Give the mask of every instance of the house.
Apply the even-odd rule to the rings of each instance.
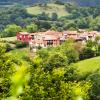
[[[56,35],[44,35],[43,39],[44,43],[44,47],[51,46],[55,47],[59,45],[60,45],[60,37]]]
[[[85,44],[87,40],[91,39],[91,40],[95,41],[94,40],[96,36],[100,36],[100,32],[94,31],[90,32],[82,31],[79,33],[76,31],[68,31],[60,32],[48,30],[49,31],[43,32],[32,33],[24,32],[18,32],[17,35],[17,40],[19,40],[25,42],[29,42],[29,46],[31,50],[33,47],[36,52],[36,48],[39,47],[39,46],[44,48],[50,46],[55,47],[61,44],[66,40],[68,39],[72,39],[76,41],[76,42],[80,42]]]
[[[29,34],[28,32],[18,32],[17,35],[17,40],[24,42],[29,42],[32,38]]]
[[[55,47],[60,44],[60,38],[58,36],[52,35],[44,35],[46,34],[42,35],[41,34],[41,38],[39,34],[39,37],[37,34],[36,38],[35,38],[28,43],[32,46],[33,44],[33,47],[37,47],[40,46],[45,48],[46,47],[51,46]]]
[[[63,36],[63,32],[53,31],[49,30],[43,33],[46,35],[53,35],[61,37]]]
[[[65,39],[74,39],[75,40],[78,36],[78,32],[76,31],[64,31],[63,33],[65,37]]]
[[[88,34],[87,32],[82,32],[84,33],[80,33],[78,37],[82,39],[83,41],[87,41],[89,39]]]

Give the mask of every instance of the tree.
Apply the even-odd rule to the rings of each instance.
[[[48,14],[44,13],[46,12],[41,12],[43,13],[37,15],[37,19],[40,20],[48,20],[49,18]]]
[[[78,52],[74,49],[70,48],[70,49],[65,51],[66,55],[68,57],[68,61],[69,65],[70,63],[74,63],[78,61],[79,60],[79,56]]]
[[[55,4],[64,5],[64,2],[63,2],[59,0],[53,0],[53,1]]]
[[[21,27],[14,24],[10,25],[9,25],[4,29],[3,34],[4,32],[3,37],[12,37],[16,35],[16,33],[21,31],[23,29]]]
[[[95,44],[92,40],[88,40],[86,43],[86,46],[92,48],[96,45]]]
[[[68,30],[76,30],[77,28],[77,27],[76,23],[72,22],[67,24],[66,24],[64,28]]]
[[[43,68],[40,60],[38,61],[39,58],[36,60],[33,59],[33,63],[34,61],[35,65],[36,66],[37,63],[37,67],[35,67],[34,68],[34,64],[30,68],[30,74],[31,78],[27,87],[24,88],[24,92],[21,96],[21,99],[25,99],[24,98],[27,100],[30,100],[34,98],[35,99],[41,99],[39,100],[43,99],[43,100],[47,99],[62,100],[60,99],[67,100],[65,99],[70,100],[81,99],[85,100],[89,100],[89,98],[88,91],[89,91],[91,86],[89,82],[82,81],[80,82],[74,82],[74,80],[67,81],[70,79],[74,79],[72,78],[75,77],[74,71],[76,70],[66,67],[61,67],[57,68],[57,67],[54,68],[50,71],[45,71],[44,68]]]
[[[91,89],[89,93],[91,99],[94,100],[100,100],[100,74],[97,74],[95,73],[93,74],[89,76],[88,76],[87,80],[90,80],[92,83],[93,84]]]
[[[91,58],[95,56],[95,54],[94,50],[93,50],[89,47],[85,47],[87,48],[84,48],[80,54],[80,60],[84,59]]]
[[[8,7],[7,9],[3,8],[2,9],[1,11],[0,9],[0,31],[3,31],[6,27],[8,25],[12,25],[14,23],[17,25],[22,26],[22,27],[26,25],[27,23],[26,24],[25,19],[29,18],[32,19],[33,15],[27,13],[27,10],[25,8],[21,7],[13,6],[15,7]],[[31,22],[33,21],[29,22],[29,25]]]
[[[39,20],[38,25],[41,31],[41,29],[50,29],[51,27],[51,23],[47,21],[40,21]]]
[[[95,39],[95,47],[97,55],[100,55],[100,36],[97,36]]]
[[[37,51],[37,53],[41,59],[42,58],[43,60],[47,60],[47,59],[49,56],[49,52],[46,48],[42,48],[42,49]]]
[[[78,20],[77,24],[80,29],[82,29],[89,28],[89,24],[85,18],[81,18],[83,19]]]
[[[16,65],[17,67],[22,63],[20,62],[14,58],[13,59],[12,55],[8,55],[6,52],[6,48],[5,45],[0,43],[0,70],[1,68],[0,73],[0,99],[2,99],[0,100],[5,99],[10,96],[10,89],[9,89],[11,85],[11,78],[12,74],[16,71]]]
[[[32,24],[27,26],[26,27],[27,31],[31,33],[33,32],[37,32],[38,30],[38,26],[36,24]]]
[[[53,53],[55,54],[51,54],[47,60],[47,63],[46,61],[45,66],[47,70],[51,70],[56,67],[56,68],[64,66],[67,66],[68,64],[68,62],[67,57],[60,53]]]
[[[56,21],[58,18],[58,17],[57,13],[52,13],[51,18],[52,21]]]

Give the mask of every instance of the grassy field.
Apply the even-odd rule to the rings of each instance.
[[[68,15],[68,13],[65,9],[65,6],[63,5],[52,4],[48,4],[47,7],[42,7],[38,6],[28,7],[27,9],[28,13],[33,14],[35,15],[40,14],[43,12],[44,12],[50,15],[54,12],[56,12],[57,13],[59,17]]]
[[[81,61],[75,64],[78,68],[80,74],[82,74],[90,72],[95,72],[95,71],[99,73],[100,73],[100,56],[98,57],[96,57],[89,59]]]
[[[18,39],[15,37],[8,37],[4,38],[0,38],[1,42],[3,40],[4,41],[11,42],[12,41],[16,41]]]

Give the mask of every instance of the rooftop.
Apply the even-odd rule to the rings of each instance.
[[[27,32],[18,32],[18,33],[26,35],[30,34]]]

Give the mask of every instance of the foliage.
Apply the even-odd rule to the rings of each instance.
[[[3,36],[4,37],[11,37],[16,35],[16,33],[21,31],[21,27],[14,24],[10,25],[9,25],[4,29]]]
[[[52,21],[56,21],[58,18],[58,17],[57,13],[52,13],[51,19]]]
[[[10,44],[6,43],[6,50],[7,52],[13,49]]]
[[[37,32],[38,28],[38,26],[34,24],[32,24],[27,26],[26,27],[27,31],[31,33],[36,32]]]
[[[23,49],[15,50],[6,53],[6,51],[12,50],[9,44],[6,44],[4,47],[3,44],[0,44],[0,91],[1,89],[0,95],[0,99],[8,99],[12,100],[16,99],[23,100],[30,100],[34,99],[43,100],[47,99],[62,100],[60,99],[67,100],[79,100],[77,99],[83,100],[87,100],[96,98],[98,100],[100,99],[99,92],[99,80],[100,76],[96,74],[97,75],[92,75],[87,78],[89,79],[83,81],[78,74],[78,70],[72,64],[73,63],[77,62],[79,60],[90,58],[96,56],[100,51],[100,47],[99,43],[100,37],[95,37],[97,38],[93,41],[89,40],[86,45],[85,47],[78,46],[72,41],[74,40],[68,40],[66,41],[61,45],[57,47],[53,48],[51,47],[43,49],[42,48],[38,50],[36,56],[32,59],[29,58],[31,54],[30,54],[28,58],[28,53],[24,52],[24,50]],[[58,8],[62,8],[62,6],[65,12],[65,6],[66,8],[66,12],[64,17],[59,18],[59,17],[58,13],[50,12],[52,6],[48,5],[41,5],[40,9],[50,9],[48,10],[52,16],[45,12],[40,13],[37,15],[31,15],[27,13],[26,9],[22,8],[12,7],[14,8],[3,9],[0,13],[0,26],[0,31],[1,31],[0,35],[5,37],[8,36],[15,36],[17,31],[18,32],[22,30],[26,30],[29,32],[43,31],[51,28],[55,30],[59,30],[60,31],[69,29],[72,30],[78,30],[79,28],[93,30],[99,30],[100,24],[99,26],[100,19],[99,14],[100,16],[99,10],[100,12],[99,8],[95,7],[77,7],[70,4],[65,5],[59,5],[60,7],[56,4],[52,4],[59,12]],[[95,73],[93,72],[99,73],[99,59],[97,56],[97,58],[90,60],[83,61],[83,63],[80,62],[75,65],[79,64],[82,71],[83,72],[87,70],[89,71],[90,69],[91,73]],[[19,48],[26,47],[27,45],[28,44],[20,41],[16,41],[16,47]],[[12,55],[16,56],[16,58],[15,59]],[[90,79],[91,83],[88,81]],[[20,61],[17,60],[19,59]],[[95,68],[93,67],[96,66]],[[93,84],[92,86],[90,85]]]
[[[66,76],[70,74],[74,75],[72,77],[76,76],[72,73],[72,72],[70,68],[68,69],[65,67],[54,68],[53,70],[49,72],[45,72],[41,65],[38,64],[37,68],[33,66],[32,66],[30,70],[31,74],[31,78],[29,83],[29,87],[26,88],[24,94],[23,92],[22,98],[26,97],[26,100],[30,99],[30,100],[34,98],[35,99],[41,99],[39,100],[46,99],[52,99],[56,100],[61,99],[67,100],[65,99],[74,100],[76,97],[76,100],[79,96],[80,97],[84,100],[88,100],[89,99],[88,94],[88,90],[89,90],[91,85],[89,84],[91,83],[85,82],[87,83],[83,82],[68,82],[67,80],[71,78]],[[66,82],[65,80],[66,78]],[[33,60],[34,62],[34,59]],[[37,60],[36,61],[37,63]]]
[[[54,68],[62,67],[63,66],[64,67],[65,65],[66,67],[68,62],[66,56],[63,55],[59,53],[53,53],[55,54],[51,54],[50,57],[49,56],[45,66],[47,70],[52,70]]]
[[[16,47],[18,48],[22,48],[27,46],[29,44],[26,42],[16,41]]]
[[[99,100],[100,98],[100,74],[95,74],[97,73],[93,74],[89,76],[88,76],[87,80],[89,80],[93,83],[92,88],[90,92],[90,96],[92,100]]]
[[[0,19],[3,19],[1,20],[0,21],[0,36],[6,37],[9,36],[14,36],[16,35],[16,31],[28,30],[30,32],[36,32],[37,30],[41,31],[45,31],[49,29],[52,29],[60,31],[65,30],[77,30],[81,28],[84,29],[99,31],[100,30],[99,26],[100,28],[99,22],[100,24],[100,19],[99,14],[100,16],[99,7],[78,7],[71,4],[60,5],[58,4],[47,4],[47,6],[45,7],[40,7],[36,5],[36,7],[34,4],[34,7],[30,7],[25,9],[24,7],[15,7],[17,6],[12,7],[8,7],[8,9],[2,8],[2,10],[0,10]],[[32,15],[28,13],[29,12],[32,12]],[[33,24],[34,22],[35,26]],[[28,9],[28,12],[27,11]]]
[[[81,59],[86,59],[94,57],[95,53],[94,50],[93,50],[89,47],[85,47],[87,48],[84,48],[80,54],[80,59],[83,60]]]
[[[15,1],[11,0],[7,0],[3,1],[5,0],[0,0],[0,3],[5,5],[8,4],[16,3],[21,4],[27,5],[31,5],[35,3],[35,4],[38,3],[42,4],[52,1],[50,2],[54,2],[58,4],[62,4],[64,1],[64,3],[69,2],[73,4],[73,3],[78,5],[81,6],[94,6],[92,7],[97,6],[99,6],[100,4],[100,2],[97,0],[90,0],[92,1],[84,0],[86,1],[80,0],[75,0],[77,1],[71,0],[72,1],[66,0],[48,0],[44,1],[46,0],[41,1],[37,0],[33,0],[27,1],[29,0],[24,0],[18,1],[20,0],[13,0]]]
[[[28,72],[27,67],[22,67],[24,66],[20,67],[19,67],[16,72],[12,75],[11,79],[11,83],[10,92],[11,97],[9,97],[9,100],[14,99],[15,98],[16,100],[18,96],[24,92],[23,90],[24,86],[28,85],[27,84],[28,78],[29,80],[29,76]]]
[[[10,96],[9,91],[9,89],[11,85],[11,78],[10,80],[11,75],[16,71],[17,64],[18,65],[21,63],[19,61],[14,58],[10,57],[12,56],[5,53],[6,49],[4,45],[0,44],[0,70],[1,68],[0,73],[0,91],[1,89],[0,94],[0,99],[4,99],[9,96]]]
[[[68,63],[71,64],[69,63],[74,63],[78,61],[79,60],[79,56],[78,52],[74,49],[70,48],[72,49],[70,49],[66,51],[66,55],[68,58]]]
[[[95,44],[92,40],[88,40],[86,44],[87,47],[93,48],[95,45]]]

